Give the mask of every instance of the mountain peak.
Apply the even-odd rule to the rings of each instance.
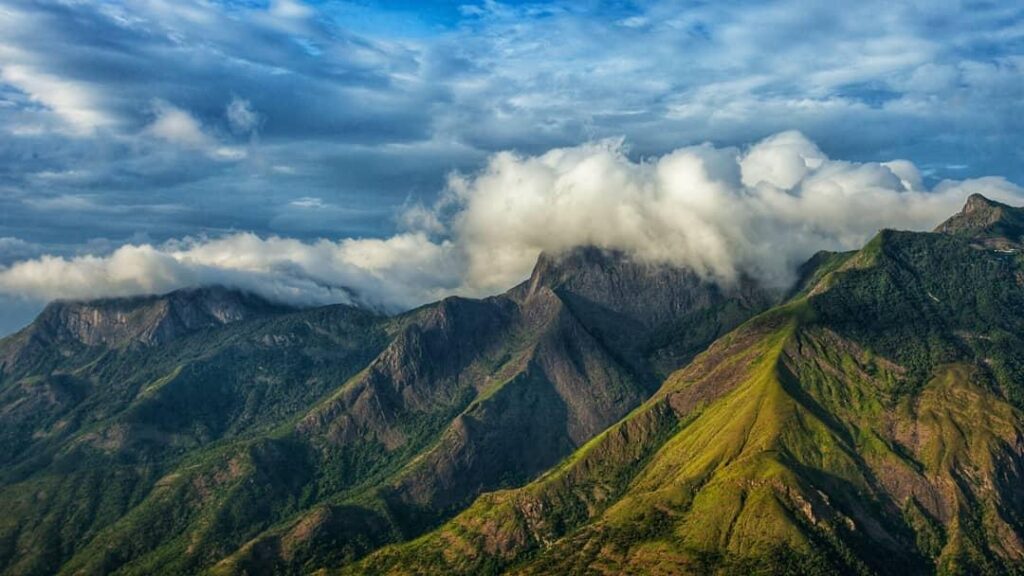
[[[964,208],[964,212],[970,212],[1001,207],[1006,207],[1006,205],[990,199],[979,193],[972,193],[967,199]]]
[[[540,255],[530,278],[507,294],[514,300],[525,304],[535,298],[556,295],[590,331],[605,342],[617,342],[616,346],[634,351],[644,357],[656,357],[655,368],[660,374],[691,358],[716,334],[728,329],[772,304],[778,296],[748,276],[742,276],[728,285],[706,277],[686,266],[640,259],[622,251],[583,246],[556,253],[544,253]]]
[[[176,290],[165,294],[87,300],[60,300],[50,303],[29,328],[38,337],[54,341],[77,341],[88,346],[101,345],[120,347],[133,344],[156,345],[200,329],[222,325],[260,315],[287,311],[288,307],[271,303],[253,294],[220,286],[206,286]]]
[[[999,248],[1004,248],[1011,245],[1019,245],[1024,235],[1024,209],[1007,205],[990,199],[976,192],[968,197],[962,210],[938,226],[934,231],[979,241],[987,246]]]
[[[558,253],[541,253],[529,280],[513,290],[512,294],[521,298],[528,297],[544,287],[571,299],[596,304],[648,327],[711,306],[720,301],[735,299],[753,308],[761,308],[774,297],[750,277],[742,276],[732,285],[721,284],[713,279],[704,277],[688,267],[669,263],[651,262],[636,258],[622,251],[591,246],[582,246]]]
[[[568,283],[572,283],[574,279],[582,275],[595,274],[604,274],[613,268],[630,264],[630,258],[625,254],[619,251],[607,250],[592,246],[581,246],[559,253],[543,252],[539,255],[528,283],[530,293],[534,293],[541,287],[555,289]]]

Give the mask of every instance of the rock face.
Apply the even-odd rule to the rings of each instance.
[[[520,287],[512,291],[511,295],[525,299],[545,288],[576,301],[581,308],[593,306],[595,312],[607,312],[626,322],[630,328],[636,326],[650,329],[685,318],[698,311],[711,309],[731,300],[752,309],[766,306],[767,294],[752,281],[744,277],[737,285],[724,287],[701,277],[686,268],[634,260],[626,254],[590,247],[575,249],[559,255],[541,254],[529,280]]]
[[[113,347],[137,345],[157,346],[189,333],[259,316],[290,311],[290,307],[273,304],[257,296],[221,287],[205,287],[179,290],[160,296],[145,296],[129,298],[85,301],[58,301],[47,306],[32,327],[38,337],[55,341],[76,340],[88,346],[103,345]]]
[[[724,286],[699,276],[689,269],[634,260],[624,254],[592,248],[580,248],[561,255],[542,254],[529,280],[509,293],[522,302],[543,289],[550,290],[562,300],[591,332],[608,342],[635,365],[653,368],[659,382],[668,373],[704,349],[712,340],[778,300],[778,296],[747,277],[742,277],[733,285]]]
[[[543,255],[530,279],[502,295],[481,300],[450,298],[389,319],[345,307],[292,311],[229,291],[204,290],[154,297],[52,305],[30,328],[0,343],[0,358],[7,358],[5,377],[0,382],[0,455],[10,471],[0,488],[0,504],[12,502],[9,526],[0,523],[0,563],[10,573],[192,572],[215,566],[218,572],[298,572],[345,563],[389,541],[414,537],[468,505],[480,492],[518,485],[538,476],[645,401],[672,368],[771,303],[772,296],[748,280],[724,289],[685,271],[633,261],[621,254],[583,248],[558,256]],[[57,477],[65,490],[42,509],[17,499],[26,491],[41,490]],[[76,486],[119,486],[117,496],[97,487],[74,498]],[[107,502],[102,515],[75,514],[74,510]],[[48,540],[56,525],[73,515],[58,541]]]
[[[31,325],[4,340],[0,350],[0,373],[44,371],[62,358],[74,357],[85,349],[121,349],[129,347],[159,347],[179,338],[201,330],[219,327],[234,322],[288,312],[294,308],[269,302],[258,296],[222,287],[207,287],[183,289],[160,295],[80,301],[57,301],[48,305]]]
[[[1006,205],[989,199],[979,194],[973,194],[968,199],[962,211],[940,224],[934,231],[974,240],[989,247],[1007,249],[1019,247],[1024,239],[1024,210]]]

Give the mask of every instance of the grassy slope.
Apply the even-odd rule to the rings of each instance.
[[[967,241],[931,234],[886,232],[853,257],[828,263],[834,269],[796,301],[744,324],[667,382],[655,398],[577,452],[557,470],[521,489],[489,494],[440,529],[409,544],[387,548],[342,572],[405,574],[432,573],[753,573],[1017,573],[1024,559],[1021,485],[1024,424],[1020,409],[1021,304],[1020,263],[1015,256],[972,248]]]

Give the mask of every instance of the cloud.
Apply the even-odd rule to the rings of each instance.
[[[41,247],[19,238],[7,236],[5,237],[0,237],[0,263],[9,263],[28,259],[39,255],[41,251]]]
[[[968,179],[995,173],[1024,184],[1024,60],[1020,53],[1023,14],[1011,3],[868,1],[848,5],[782,0],[774,2],[473,2],[461,3],[156,0],[141,2],[0,0],[0,204],[5,236],[18,237],[55,256],[73,257],[97,239],[109,246],[152,244],[153,248],[206,231],[213,239],[248,230],[262,238],[289,237],[311,245],[320,237],[387,237],[412,230],[434,243],[450,240],[463,291],[499,290],[509,278],[480,264],[459,234],[478,233],[467,223],[461,232],[457,212],[485,213],[463,197],[433,209],[450,171],[475,184],[489,158],[503,150],[530,167],[550,149],[573,150],[577,143],[624,136],[630,149],[617,152],[641,181],[679,147],[710,141],[721,151],[794,128],[811,138],[822,155],[866,163],[905,157],[916,164],[883,164],[911,192],[934,190],[942,178]],[[758,184],[800,190],[819,169],[817,152],[790,153],[784,138],[738,167],[728,154],[706,154],[722,166],[705,170],[718,185],[767,202]],[[707,234],[696,246],[729,254],[734,266],[743,265],[741,242],[710,220]],[[509,261],[502,270],[519,270],[543,243],[531,240],[496,255]],[[882,188],[898,186],[874,166],[858,177],[883,179]],[[641,223],[654,222],[631,201]],[[698,162],[681,153],[679,165]]]
[[[646,26],[650,23],[647,19],[641,16],[631,16],[618,21],[617,24],[625,27],[632,28],[641,28]]]
[[[248,153],[240,147],[220,145],[216,138],[205,131],[201,123],[188,112],[163,101],[158,100],[153,103],[154,120],[144,131],[150,136],[185,148],[201,151],[215,159],[234,161],[244,159]],[[239,111],[235,114],[244,117],[246,111]],[[231,109],[229,105],[229,114]]]
[[[237,97],[232,98],[226,109],[226,115],[233,130],[240,133],[248,134],[256,130],[260,121],[260,117],[257,111],[253,107],[251,102]]]
[[[114,125],[116,120],[102,109],[93,90],[85,84],[68,80],[39,71],[30,66],[15,64],[0,65],[0,81],[14,86],[28,95],[34,101],[46,106],[62,120],[65,128],[75,135],[89,135],[98,129]]]
[[[105,255],[43,256],[21,261],[0,270],[0,295],[45,298],[82,298],[166,291],[195,284],[214,283],[236,286],[291,303],[354,302],[390,310],[407,308],[453,294],[481,296],[505,290],[526,277],[541,251],[560,252],[582,244],[621,250],[640,260],[687,267],[720,283],[733,282],[740,273],[751,274],[770,285],[781,287],[792,281],[795,267],[819,249],[856,249],[882,227],[928,230],[959,209],[967,196],[975,192],[1015,204],[1024,203],[1024,190],[1000,177],[942,182],[929,191],[922,187],[920,173],[911,162],[861,163],[831,159],[801,133],[786,131],[744,148],[703,145],[680,148],[659,157],[632,160],[622,139],[600,141],[529,156],[505,152],[494,155],[481,172],[451,175],[445,194],[432,206],[410,205],[401,218],[408,230],[385,239],[302,240],[244,233],[122,246]],[[292,204],[303,209],[323,209],[320,199],[311,196]]]
[[[820,167],[827,158],[818,147],[798,132],[790,131],[776,135],[761,142],[749,151],[740,164],[743,184],[749,187],[755,187],[763,183],[783,189],[791,189],[812,171]]]
[[[123,242],[144,228],[159,242],[203,230],[252,230],[262,235],[389,235],[397,229],[393,211],[409,198],[431,204],[450,170],[476,170],[491,154],[506,149],[529,155],[590,140],[626,136],[634,156],[661,156],[682,145],[710,141],[720,146],[739,145],[791,127],[802,130],[830,155],[862,161],[909,157],[919,164],[929,187],[944,177],[965,178],[995,173],[1024,183],[1021,14],[1004,3],[884,3],[872,0],[847,7],[785,0],[770,3],[732,2],[474,2],[461,11],[459,4],[338,2],[219,2],[183,0],[41,2],[5,0],[0,12],[0,187],[20,195],[0,195],[0,208],[17,229],[5,231],[34,242],[68,243],[69,212],[21,201],[25,195],[87,197],[98,205],[178,204],[192,208],[143,221],[79,219],[72,234],[77,241],[100,236]],[[277,207],[312,196],[332,206],[358,209],[334,224],[314,209],[279,217]],[[88,173],[88,177],[45,181],[39,174]],[[167,106],[159,119],[153,101]]]
[[[274,17],[289,20],[302,20],[309,17],[314,13],[312,8],[302,3],[295,0],[272,0],[268,9],[270,15]]]
[[[325,204],[321,198],[315,197],[301,197],[289,203],[289,205],[299,208],[314,209],[324,208]]]
[[[746,149],[705,145],[682,148],[662,156],[638,162],[629,158],[620,139],[554,150],[538,156],[496,155],[482,173],[470,178],[454,177],[449,190],[459,207],[450,224],[457,244],[465,249],[467,261],[466,286],[482,293],[507,287],[525,275],[541,250],[556,252],[583,244],[623,250],[641,259],[682,265],[727,283],[742,272],[751,274],[779,287],[792,280],[795,267],[818,249],[855,249],[882,227],[927,230],[958,210],[969,193],[980,192],[999,200],[1024,204],[1024,190],[1000,178],[944,182],[931,191],[922,190],[920,175],[911,162],[858,163],[830,159],[812,142],[798,132],[785,132],[768,138]]]
[[[261,238],[247,232],[214,239],[189,238],[156,246],[150,244],[124,245],[105,256],[89,255],[66,257],[48,255],[18,262],[0,271],[0,295],[48,300],[63,298],[78,299],[164,292],[186,286],[210,284],[224,284],[252,291],[276,300],[295,304],[312,305],[339,302],[355,303],[394,310],[417,302],[435,299],[454,287],[452,283],[460,275],[452,267],[456,261],[445,253],[451,249],[450,243],[432,243],[422,234],[405,234],[386,239],[347,239],[337,242],[322,240],[310,243],[279,237]]]
[[[186,111],[163,101],[154,101],[153,108],[155,118],[152,124],[147,128],[147,132],[151,135],[169,142],[189,147],[202,148],[213,145],[213,139],[204,132],[199,121]]]

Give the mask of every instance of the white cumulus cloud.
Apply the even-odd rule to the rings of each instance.
[[[125,245],[108,254],[71,257],[43,256],[16,262],[0,270],[0,295],[41,299],[93,297],[167,291],[184,286],[215,283],[241,287],[282,301],[305,304],[357,302],[394,310],[418,305],[451,294],[484,295],[505,290],[526,277],[541,251],[559,252],[582,244],[621,250],[640,260],[684,266],[721,282],[732,282],[739,273],[749,273],[776,287],[792,281],[794,268],[819,249],[856,249],[882,227],[928,230],[959,209],[969,194],[976,193],[1014,204],[1024,204],[1024,190],[1000,177],[942,182],[928,191],[912,162],[860,163],[831,159],[800,133],[785,131],[744,149],[704,145],[682,148],[656,158],[631,159],[622,140],[608,140],[553,150],[535,157],[499,152],[476,174],[451,176],[446,192],[434,206],[411,206],[400,220],[407,229],[389,238],[304,241],[244,233],[215,238],[191,238],[159,244]],[[313,209],[320,199],[308,198],[298,201]]]
[[[919,173],[911,162],[856,163],[830,159],[799,132],[786,132],[768,138],[744,150],[703,145],[679,149],[660,157],[636,161],[629,158],[621,141],[613,140],[551,151],[539,156],[525,157],[507,153],[497,154],[480,175],[452,178],[448,201],[459,205],[450,224],[454,240],[465,253],[467,265],[466,287],[487,293],[509,285],[527,273],[540,250],[557,251],[584,244],[624,250],[642,259],[678,264],[728,283],[742,270],[777,286],[788,283],[796,266],[819,249],[856,249],[882,227],[928,230],[958,210],[968,195],[975,192],[1013,203],[1024,203],[1024,190],[998,177],[945,183],[924,191]]]

